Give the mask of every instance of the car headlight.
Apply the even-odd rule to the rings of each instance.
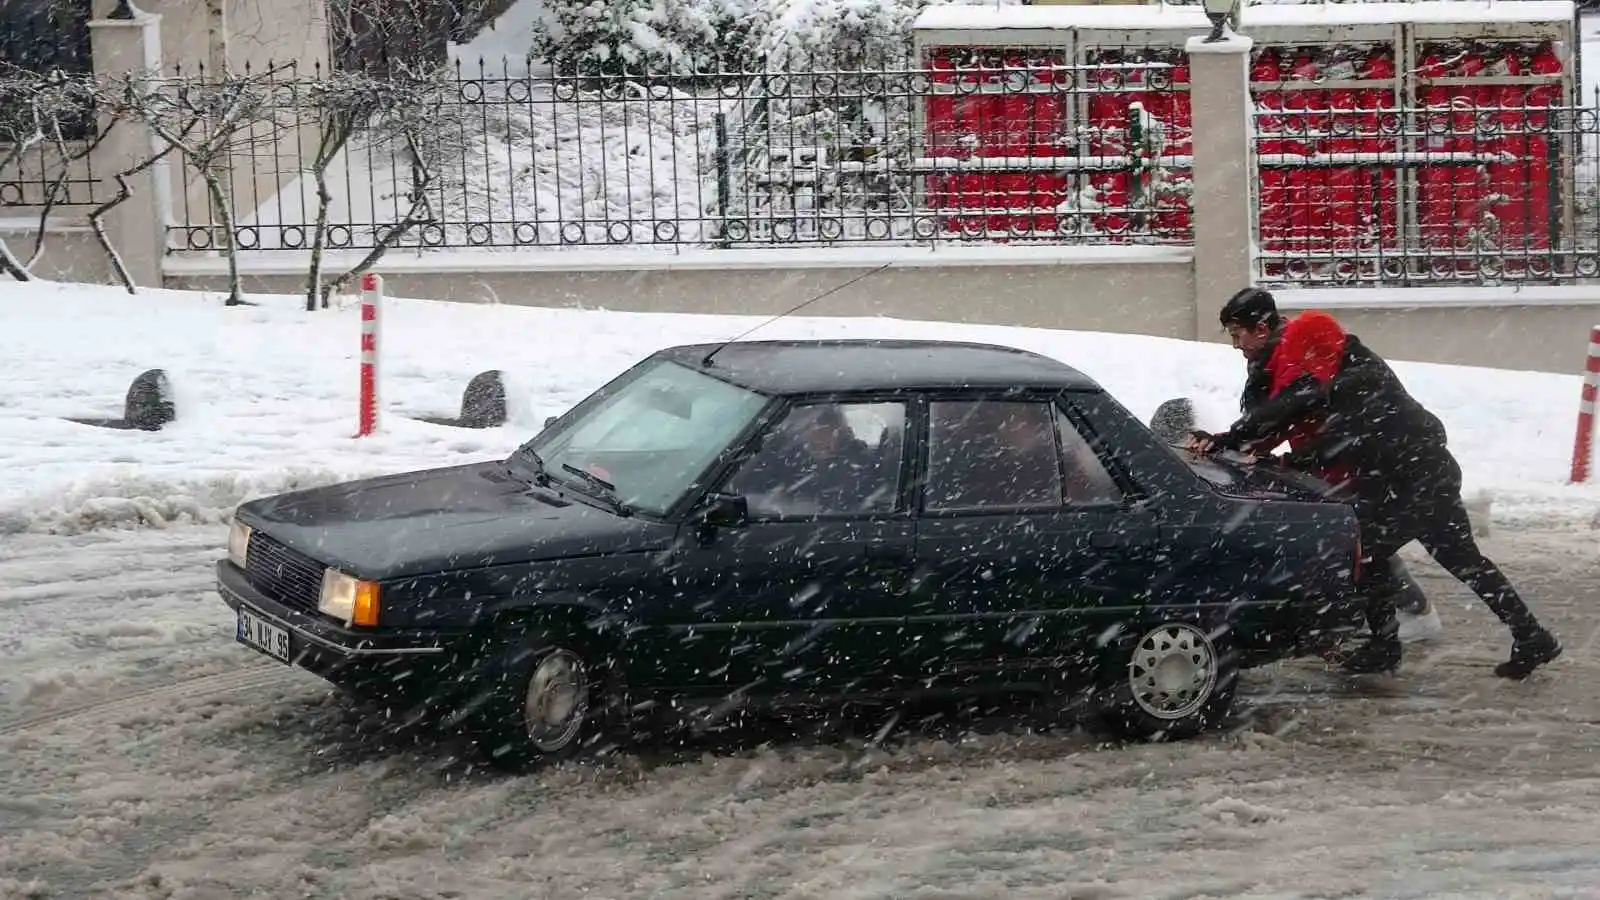
[[[235,519],[231,524],[228,538],[227,549],[229,561],[242,569],[246,567],[249,544],[253,529]]]
[[[379,584],[361,580],[330,567],[324,573],[318,607],[319,611],[343,620],[346,625],[377,626],[379,617]]]

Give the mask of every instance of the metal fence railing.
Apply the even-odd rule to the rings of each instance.
[[[261,250],[302,248],[321,220],[329,249],[370,247],[387,237],[392,246],[427,248],[515,248],[664,245],[736,247],[991,241],[1049,243],[1188,243],[1189,93],[1166,52],[1129,47],[1103,51],[1087,64],[1070,64],[1060,55],[1009,50],[846,65],[828,59],[788,60],[783,71],[718,71],[684,75],[566,76],[513,64],[474,64],[411,86],[403,94],[415,109],[365,113],[338,154],[326,154],[330,126],[352,121],[329,111],[344,76],[284,74],[259,81],[258,123],[240,132],[231,172],[236,247]],[[215,205],[193,190],[180,201],[168,241],[175,250],[219,247]],[[336,201],[321,214],[313,171],[320,170]],[[184,158],[182,183],[193,184],[199,172]],[[195,80],[178,77],[166,89],[190,90]]]
[[[1256,129],[1259,275],[1265,282],[1283,284],[1423,285],[1587,279],[1600,276],[1600,202],[1596,179],[1600,164],[1600,107],[1574,106],[1558,74],[1541,74],[1538,56],[1471,77],[1430,72],[1431,61],[1414,72],[1304,83],[1282,92],[1277,84],[1257,92]]]
[[[41,76],[0,61],[0,216],[7,207],[78,207],[97,204],[100,187],[93,168],[92,149],[96,131],[92,76],[55,71]]]

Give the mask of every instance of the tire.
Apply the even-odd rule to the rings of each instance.
[[[1226,722],[1231,715],[1237,690],[1237,662],[1226,641],[1212,636],[1205,628],[1187,621],[1169,620],[1143,630],[1111,667],[1111,701],[1106,711],[1106,722],[1122,736],[1145,741],[1185,740]]]
[[[499,652],[491,652],[484,676],[485,703],[472,714],[475,742],[498,765],[514,767],[576,758],[595,746],[602,731],[602,668],[595,653],[575,636],[535,625],[497,642]]]

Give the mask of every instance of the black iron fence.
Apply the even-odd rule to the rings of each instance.
[[[1600,106],[1573,105],[1577,96],[1548,45],[1459,46],[1428,54],[1413,71],[1396,73],[1391,61],[1376,54],[1340,78],[1256,83],[1256,146],[1259,174],[1257,247],[1261,279],[1270,283],[1420,285],[1585,279],[1600,276],[1600,221],[1596,171],[1600,169]]]
[[[1174,51],[1129,47],[1103,51],[1083,65],[1043,51],[1006,50],[848,65],[821,58],[780,70],[723,70],[687,75],[568,76],[511,63],[479,64],[412,84],[400,94],[415,107],[349,115],[335,108],[347,75],[261,78],[257,125],[241,130],[232,158],[232,203],[236,247],[259,250],[308,248],[320,221],[326,247],[517,248],[695,245],[726,248],[876,243],[1189,243],[1189,89]],[[182,194],[170,241],[177,250],[221,247],[215,204],[193,189]],[[336,126],[349,129],[348,143],[328,154]],[[199,168],[184,157],[182,184],[196,184]],[[323,209],[315,173],[320,170],[332,201]]]
[[[1191,124],[1186,68],[1178,49],[1129,46],[1074,60],[1035,48],[949,51],[932,57],[870,64],[815,60],[778,70],[725,68],[691,75],[570,76],[507,62],[405,77],[276,68],[217,79],[177,73],[120,113],[184,144],[173,155],[171,249],[255,251],[370,248],[779,247],[879,244],[1190,244]],[[1444,75],[1423,64],[1401,74],[1382,53],[1327,64],[1305,80],[1258,55],[1255,99],[1259,276],[1264,283],[1399,285],[1600,278],[1600,104],[1575,106],[1570,77],[1541,44],[1500,49],[1505,64],[1492,74]],[[64,156],[86,145],[46,137],[13,160],[0,137],[0,209],[93,203],[107,176]],[[64,75],[63,99],[40,108],[70,109],[88,88]],[[0,116],[0,128],[23,135],[32,120]]]
[[[96,131],[94,99],[96,91],[92,76],[59,70],[37,73],[0,61],[0,215],[8,207],[48,208],[87,206],[98,202],[99,187],[92,163]]]

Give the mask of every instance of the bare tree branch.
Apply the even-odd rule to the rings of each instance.
[[[397,243],[412,228],[433,222],[434,217],[428,191],[434,177],[433,172],[421,150],[418,138],[421,131],[409,128],[402,136],[412,154],[410,199],[412,204],[401,221],[385,231],[371,250],[353,267],[328,284],[323,293],[323,306],[327,306],[329,297],[341,289],[353,279],[366,272],[382,258],[390,247]]]
[[[40,205],[39,221],[32,256],[24,262],[0,238],[0,271],[20,281],[32,280],[31,268],[42,255],[49,217],[60,200],[71,177],[73,163],[86,157],[104,136],[97,137],[82,151],[69,150],[62,126],[64,121],[83,116],[93,105],[94,87],[89,79],[69,75],[59,70],[35,73],[7,64],[0,64],[0,141],[9,147],[0,164],[0,173],[16,168],[19,182],[26,180],[21,171],[25,156],[49,137],[63,161],[60,171],[49,185]],[[48,172],[42,170],[38,177],[44,179]]]
[[[118,185],[117,193],[113,198],[98,205],[89,214],[90,224],[98,242],[107,255],[119,280],[130,294],[136,293],[136,287],[120,255],[111,242],[104,224],[104,217],[134,195],[128,183],[128,178],[141,173],[156,165],[169,156],[175,148],[169,145],[158,153],[153,154],[136,165],[113,174],[113,179]]]
[[[141,119],[166,145],[177,153],[199,174],[218,219],[221,233],[219,250],[227,259],[229,271],[228,306],[244,303],[235,242],[235,216],[225,178],[231,183],[233,158],[252,151],[258,146],[271,146],[291,127],[279,121],[279,114],[293,107],[281,99],[283,85],[278,76],[293,69],[293,64],[273,65],[260,72],[227,73],[208,79],[203,72],[199,79],[161,79],[148,90],[129,90],[130,111]],[[256,133],[257,125],[266,125],[266,135]]]
[[[72,176],[73,166],[86,159],[102,144],[116,126],[116,120],[112,119],[104,129],[99,129],[93,137],[76,150],[71,149],[62,133],[59,120],[52,120],[50,138],[60,160],[59,174],[47,190],[40,210],[33,253],[27,264],[31,268],[43,255],[49,216],[64,197],[66,187]]]
[[[446,88],[438,71],[418,76],[402,65],[398,73],[382,79],[361,73],[339,73],[314,84],[310,92],[321,120],[320,141],[309,167],[317,188],[317,206],[306,292],[307,310],[329,306],[331,294],[366,270],[413,228],[434,221],[432,206],[426,194],[435,174],[422,149],[422,134],[438,126],[441,92]],[[358,134],[370,145],[395,140],[403,142],[412,160],[410,207],[400,222],[384,230],[372,252],[353,269],[325,285],[323,271],[330,206],[334,198],[327,185],[327,170]]]

